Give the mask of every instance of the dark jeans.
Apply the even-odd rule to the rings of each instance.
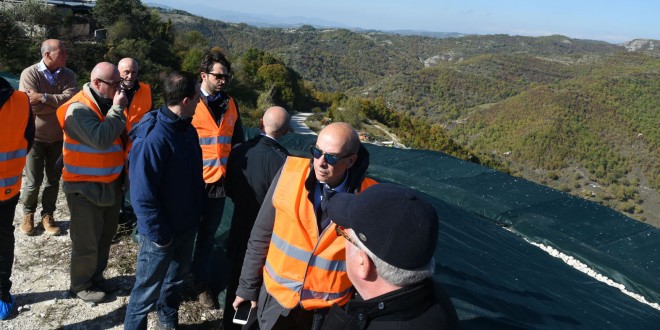
[[[182,235],[175,237],[169,246],[160,246],[141,235],[138,235],[139,250],[137,260],[136,279],[135,284],[131,292],[129,303],[127,307],[124,323],[124,329],[128,330],[139,329],[147,329],[147,315],[155,305],[159,322],[166,327],[176,327],[178,323],[178,310],[180,303],[179,289],[184,280],[189,273],[190,263],[196,230],[190,230]]]
[[[121,193],[116,198],[116,202],[111,206],[98,206],[79,193],[67,193],[66,198],[71,215],[70,220],[70,236],[72,243],[71,266],[71,291],[76,292],[89,289],[95,282],[103,281],[103,273],[107,265],[111,243],[117,229]]]
[[[192,264],[193,280],[197,283],[204,283],[208,284],[211,280],[211,276],[213,269],[213,251],[221,248],[215,244],[215,236],[221,222],[226,198],[207,198],[203,215],[197,233]]]
[[[13,222],[14,218],[15,210],[19,200],[19,196],[18,195],[6,201],[0,202],[0,293],[4,292],[7,293],[10,291],[12,283],[10,280],[13,262],[14,260],[14,251],[15,243]]]
[[[25,180],[23,184],[22,200],[24,213],[35,213],[37,208],[39,192],[45,173],[46,179],[42,195],[42,207],[41,216],[48,214],[52,215],[55,212],[61,172],[57,170],[55,165],[62,152],[63,141],[48,143],[34,141],[32,148],[26,157],[25,174]]]

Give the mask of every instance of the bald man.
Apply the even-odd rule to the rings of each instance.
[[[274,179],[265,197],[250,236],[233,307],[237,308],[241,303],[249,303],[258,310],[251,313],[257,316],[260,329],[318,329],[329,307],[334,304],[345,305],[353,295],[352,286],[346,273],[344,241],[335,234],[335,226],[326,215],[327,201],[336,192],[358,193],[377,182],[365,177],[369,162],[367,150],[361,145],[357,132],[347,123],[333,123],[324,128],[319,134],[315,145],[311,147],[312,159],[289,157]]]
[[[249,238],[255,219],[270,185],[276,174],[282,166],[289,152],[277,141],[289,131],[290,114],[283,107],[271,107],[266,110],[260,122],[261,135],[233,148],[230,154],[227,167],[227,178],[225,182],[226,195],[231,198],[234,205],[231,228],[228,240],[227,255],[231,263],[231,271],[226,294],[225,313],[228,317],[223,317],[224,329],[241,328],[232,323],[234,294],[238,285],[238,281]]]
[[[57,110],[57,116],[64,133],[63,163],[63,187],[70,213],[70,235],[72,243],[70,292],[75,296],[86,302],[102,302],[108,293],[116,290],[117,286],[106,280],[103,273],[107,265],[111,241],[116,231],[122,191],[122,180],[121,175],[124,169],[125,149],[126,138],[124,134],[126,119],[123,112],[127,104],[126,94],[119,86],[121,79],[116,66],[107,62],[101,62],[95,66],[91,73],[90,81],[83,86],[83,90],[74,96]]]
[[[20,77],[19,90],[27,93],[33,110],[36,130],[34,144],[26,159],[25,173],[26,177],[21,195],[24,213],[23,221],[20,228],[22,233],[29,235],[35,234],[34,215],[37,210],[40,189],[45,175],[46,181],[42,191],[40,219],[45,233],[51,235],[58,235],[62,232],[55,222],[54,215],[56,208],[56,201],[59,190],[60,174],[55,165],[62,153],[62,130],[57,120],[56,113],[57,108],[71,98],[77,91],[75,74],[65,67],[67,59],[67,50],[63,43],[56,39],[48,39],[43,42],[41,48],[41,61],[23,70]]]
[[[153,109],[152,95],[150,85],[138,81],[139,65],[135,59],[127,57],[120,60],[117,65],[122,80],[121,87],[125,91],[128,102],[124,114],[126,118],[126,133],[130,132],[132,128],[140,121],[145,114]],[[130,202],[130,184],[127,176],[127,180],[124,185],[124,196],[122,200],[122,206],[120,210],[118,235],[125,233],[129,233],[135,225],[137,220]],[[133,142],[129,139],[127,142],[126,150],[127,158]]]

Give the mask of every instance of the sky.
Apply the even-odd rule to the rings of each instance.
[[[616,43],[637,39],[660,39],[660,1],[656,0],[489,0],[288,0],[281,1],[259,0],[212,1],[206,0],[148,0],[144,3],[157,3],[209,18],[227,21],[245,21],[255,16],[289,24],[319,22],[323,25],[335,25],[339,27],[384,30],[419,30],[435,32],[455,32],[469,34],[502,34],[532,36],[543,36],[559,34],[573,38],[598,40]]]

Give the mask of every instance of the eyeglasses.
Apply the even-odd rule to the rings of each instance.
[[[339,237],[339,236],[343,237],[348,241],[355,246],[359,248],[359,247],[348,235],[344,230],[342,227],[337,225],[335,228],[337,236]]]
[[[337,164],[340,160],[348,157],[352,155],[353,154],[349,154],[344,156],[340,156],[333,154],[327,153],[323,151],[316,146],[311,146],[311,152],[314,158],[318,159],[322,156],[324,156],[325,160],[328,164],[333,166]]]
[[[110,82],[97,78],[97,80],[108,85],[108,86],[116,88],[119,84],[121,81],[121,80],[114,82]]]
[[[216,73],[207,72],[208,75],[212,75],[213,76],[217,79],[219,80],[223,80],[226,82],[230,80],[231,79],[231,75],[228,74]]]

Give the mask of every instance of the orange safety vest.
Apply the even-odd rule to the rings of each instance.
[[[211,111],[201,99],[197,105],[192,121],[192,125],[196,128],[199,138],[203,159],[203,175],[205,183],[213,183],[217,182],[222,178],[226,171],[227,160],[232,147],[231,142],[235,124],[238,119],[238,114],[234,100],[230,98],[228,107],[222,119],[220,126],[216,125],[216,121],[212,116]]]
[[[325,228],[319,236],[314,207],[308,198],[309,193],[305,186],[305,182],[310,172],[310,162],[308,158],[288,157],[284,165],[273,196],[273,205],[276,211],[273,231],[263,274],[265,286],[269,294],[275,298],[279,304],[288,309],[292,309],[299,304],[305,309],[309,310],[329,307],[336,303],[342,306],[348,302],[352,294],[352,285],[346,272],[345,242],[336,235],[334,222]],[[360,191],[378,182],[365,177],[361,185]]]
[[[82,144],[68,135],[65,126],[65,116],[70,105],[75,102],[79,102],[85,105],[95,113],[102,122],[105,119],[95,102],[81,90],[69,100],[57,109],[57,118],[64,132],[63,153],[64,168],[62,174],[63,181],[68,182],[98,182],[109,183],[118,178],[124,167],[124,144],[119,136],[108,149],[101,150]]]
[[[151,110],[152,102],[152,97],[151,92],[150,85],[138,81],[139,87],[133,97],[129,106],[124,110],[124,114],[126,118],[126,131],[129,132],[135,124],[137,124],[145,114]]]
[[[25,131],[28,124],[30,104],[29,99],[26,93],[18,91],[14,91],[11,96],[3,105],[0,109],[0,123],[2,123],[2,137],[0,140],[0,188],[2,192],[0,194],[0,201],[8,200],[14,197],[19,193],[22,181],[22,172],[25,165],[28,145],[28,142],[25,137]]]
[[[138,82],[140,88],[138,88],[131,101],[130,105],[123,111],[126,118],[126,132],[130,132],[133,126],[137,124],[147,112],[151,111],[152,101],[152,97],[150,87],[150,85],[140,82]],[[126,145],[125,158],[127,162],[128,156],[133,143],[129,138]],[[128,174],[128,166],[126,170]]]

